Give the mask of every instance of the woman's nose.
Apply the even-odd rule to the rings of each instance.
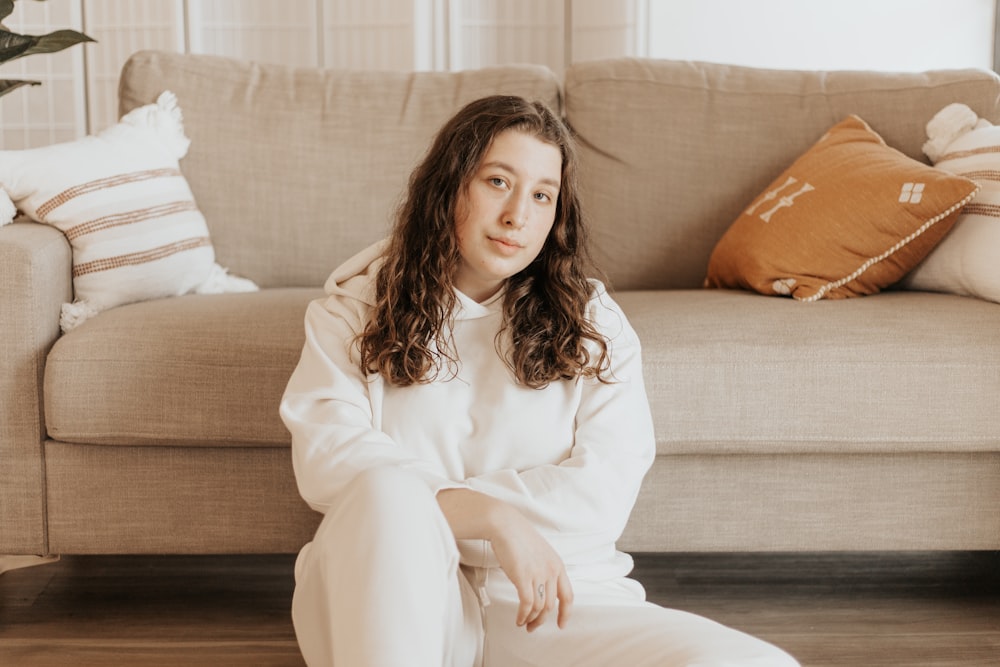
[[[527,203],[522,197],[512,197],[508,202],[508,206],[505,208],[503,222],[505,226],[520,229],[526,224],[528,208]]]

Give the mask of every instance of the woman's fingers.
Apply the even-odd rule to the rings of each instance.
[[[518,593],[519,603],[516,619],[516,625],[521,626],[526,625],[534,615],[535,597],[535,593],[534,584],[529,580],[525,580],[520,584],[512,578]]]
[[[535,604],[533,608],[534,616],[528,620],[526,629],[530,632],[543,624],[549,615],[549,613],[555,609],[557,601],[557,586],[548,582],[537,584]]]
[[[557,592],[559,600],[559,607],[557,621],[558,628],[564,628],[570,617],[573,604],[574,596],[571,583],[564,569],[560,574],[557,583]]]
[[[514,585],[518,595],[518,605],[515,621],[518,626],[525,626],[531,631],[543,624],[551,612],[558,606],[572,604],[572,592],[562,559],[546,540],[517,510],[512,510],[501,515],[506,519],[498,524],[498,528],[490,537],[494,552],[501,567]],[[568,611],[560,611],[561,624],[568,618]]]
[[[535,579],[532,584],[517,587],[519,598],[519,606],[517,620],[518,625],[525,625],[529,631],[542,624],[550,611],[555,608],[556,598],[556,588],[545,581]]]
[[[526,623],[526,629],[530,632],[543,623],[547,615],[548,609],[548,605],[546,599],[546,585],[544,582],[536,583],[532,608]]]

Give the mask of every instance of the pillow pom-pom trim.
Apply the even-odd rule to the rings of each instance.
[[[950,144],[960,136],[974,129],[980,125],[980,118],[970,107],[961,103],[952,103],[942,108],[926,125],[926,131],[928,138],[923,147],[923,151],[933,163],[938,162]]]
[[[855,280],[874,265],[886,259],[911,242],[939,222],[947,218],[964,207],[975,198],[980,189],[980,185],[976,185],[975,189],[961,201],[951,207],[947,210],[925,222],[916,230],[905,238],[901,240],[879,256],[870,258],[851,274],[839,280],[827,283],[813,294],[807,297],[792,296],[799,302],[814,302],[820,300],[829,292]]]
[[[176,96],[172,91],[166,90],[161,93],[155,103],[146,105],[133,109],[121,118],[121,124],[137,127],[154,129],[162,142],[168,148],[175,159],[180,159],[185,156],[190,145],[190,139],[186,136],[183,125],[183,115]]]
[[[17,214],[17,208],[5,190],[0,187],[0,227],[11,223]]]
[[[64,303],[61,308],[60,327],[63,333],[67,333],[100,312],[87,301],[77,301],[72,303]]]
[[[195,287],[194,292],[198,294],[214,294],[233,293],[254,292],[259,291],[259,287],[251,280],[228,274],[228,270],[216,263],[212,267],[208,276],[202,283]]]

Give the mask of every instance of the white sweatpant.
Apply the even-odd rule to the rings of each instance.
[[[566,628],[558,629],[553,615],[531,634],[514,623],[518,601],[515,589],[502,570],[463,567],[450,529],[427,483],[398,468],[377,468],[359,474],[324,518],[313,541],[301,550],[295,566],[296,583],[292,614],[299,645],[309,667],[349,667],[603,667],[626,665],[631,667],[730,666],[791,667],[799,664],[786,653],[763,641],[695,615],[646,603],[641,585],[627,578],[597,583],[574,580],[574,607]]]

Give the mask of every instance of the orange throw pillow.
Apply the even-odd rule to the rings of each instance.
[[[974,181],[939,170],[913,159],[892,148],[859,117],[852,115],[833,127],[748,206],[718,242],[710,259],[704,287],[749,289],[766,295],[789,295],[800,301],[859,296],[875,293],[901,279],[929,253],[954,224],[961,208],[973,198],[979,187]]]

